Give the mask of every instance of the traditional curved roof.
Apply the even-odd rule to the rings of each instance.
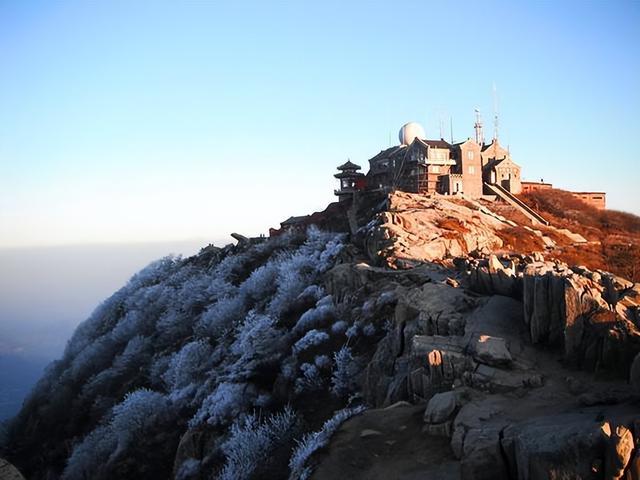
[[[337,167],[338,170],[358,170],[362,168],[360,166],[353,163],[349,160],[347,162]]]
[[[334,175],[334,177],[338,179],[345,178],[350,178],[365,177],[364,173],[358,172],[348,172],[344,171]]]

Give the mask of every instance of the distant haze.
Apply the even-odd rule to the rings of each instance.
[[[202,241],[185,241],[170,243],[157,243],[0,249],[0,420],[7,418],[17,412],[24,397],[41,374],[45,364],[61,356],[66,343],[79,323],[88,317],[96,306],[126,283],[133,274],[152,261],[170,254],[191,255],[210,242]]]
[[[126,283],[133,274],[152,261],[170,254],[192,255],[208,243],[203,241],[185,241],[185,242],[28,248],[0,249],[0,354],[15,353],[52,358],[61,354],[65,343],[76,326],[90,314],[97,305]]]

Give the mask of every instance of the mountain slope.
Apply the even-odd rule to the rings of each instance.
[[[330,471],[322,452],[336,450],[331,438],[345,420],[369,407],[363,425],[388,428],[375,417],[397,401],[409,401],[420,407],[399,407],[397,417],[412,423],[407,430],[447,452],[446,472],[462,472],[464,478],[485,478],[473,472],[522,471],[522,464],[504,465],[510,454],[500,444],[504,434],[543,411],[563,415],[578,404],[578,395],[591,390],[590,405],[598,404],[598,416],[627,424],[637,397],[625,380],[634,374],[633,360],[640,349],[637,317],[640,289],[618,277],[545,261],[539,252],[514,252],[507,239],[519,227],[534,239],[546,235],[520,225],[476,202],[398,193],[387,196],[371,194],[308,220],[334,233],[309,228],[221,249],[209,246],[190,259],[166,258],[151,264],[100,306],[75,332],[62,358],[50,366],[12,424],[3,454],[29,478],[99,479],[116,478],[308,478],[319,461],[318,478]],[[415,412],[445,392],[450,406],[422,425],[415,425]],[[359,418],[347,422],[344,428],[360,435]],[[408,432],[387,440],[411,445]],[[485,448],[474,448],[476,436],[486,439]],[[393,450],[392,458],[406,457],[407,451]],[[579,459],[574,471],[582,471],[585,459]],[[473,420],[486,417],[492,422],[480,425]],[[606,372],[607,379],[594,378],[594,373]],[[600,456],[600,444],[588,447]],[[424,474],[440,467],[427,464]]]

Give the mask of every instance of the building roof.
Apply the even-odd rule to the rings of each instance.
[[[362,168],[360,166],[353,163],[349,160],[347,162],[337,167],[338,170],[358,170]]]
[[[365,177],[364,173],[358,172],[343,172],[345,171],[337,173],[333,176],[338,179],[345,178],[350,178]]]
[[[416,140],[427,146],[434,148],[438,148],[447,149],[452,148],[450,147],[453,146],[443,139],[438,140],[434,140],[422,139],[417,138]]]
[[[494,168],[498,166],[504,162],[505,164],[509,164],[510,163],[515,166],[519,168],[521,167],[513,161],[509,155],[508,155],[503,158],[498,159],[494,158],[490,159],[486,164],[485,167]]]
[[[406,146],[404,145],[401,145],[397,146],[393,146],[381,151],[368,161],[372,161],[385,158],[389,158],[393,156],[400,151],[406,148]]]

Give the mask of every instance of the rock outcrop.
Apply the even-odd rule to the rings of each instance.
[[[524,321],[529,329],[531,343],[554,346],[562,349],[566,360],[583,368],[594,371],[601,369],[616,371],[625,376],[629,375],[633,359],[640,351],[640,333],[637,313],[640,302],[640,285],[636,285],[604,272],[593,272],[583,267],[572,267],[553,261],[545,261],[542,256],[506,256],[500,259],[494,254],[485,259],[463,261],[458,264],[465,272],[467,283],[471,289],[482,293],[507,295],[523,299]]]
[[[376,262],[395,268],[410,268],[422,262],[429,262],[449,257],[456,257],[475,252],[492,251],[502,246],[502,241],[495,232],[506,225],[494,216],[472,207],[441,197],[428,197],[407,193],[397,192],[389,196],[386,210],[379,213],[367,227],[365,246],[370,258]]]
[[[631,478],[640,463],[637,440],[640,417],[640,340],[638,314],[640,287],[608,274],[545,259],[541,253],[519,254],[499,251],[501,244],[495,232],[508,223],[487,211],[459,205],[461,215],[443,229],[442,214],[453,209],[448,200],[423,198],[403,194],[391,196],[389,211],[378,215],[378,222],[370,225],[365,243],[369,256],[383,259],[383,264],[398,271],[396,279],[406,278],[395,291],[397,300],[387,335],[379,342],[366,370],[363,395],[373,407],[383,407],[401,400],[424,406],[422,434],[431,439],[449,438],[451,452],[459,461],[455,479],[490,479]],[[430,262],[442,264],[442,270],[426,275],[427,281],[411,283],[408,276]],[[466,229],[473,230],[481,242],[465,242]],[[384,415],[384,410],[371,410],[369,416]],[[335,461],[331,452],[325,461]]]

